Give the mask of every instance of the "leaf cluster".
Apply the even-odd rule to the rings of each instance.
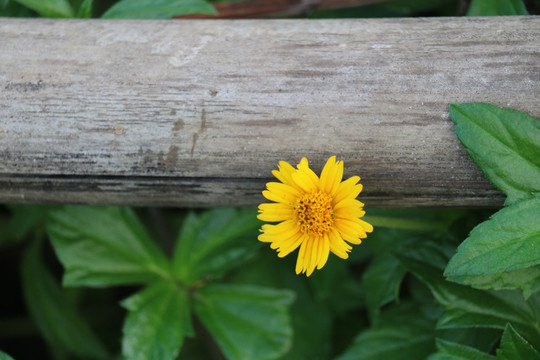
[[[90,0],[2,0],[0,3],[0,16],[16,16],[27,17],[32,16],[34,12],[40,16],[52,18],[86,18],[99,17],[105,19],[166,19],[175,16],[193,14],[215,14],[215,9],[208,1],[204,0],[123,0],[115,1],[110,6],[110,1]]]
[[[208,351],[222,353],[227,359],[267,359],[328,358],[334,352],[330,340],[335,317],[342,317],[363,304],[361,289],[344,262],[331,259],[323,275],[313,281],[294,274],[293,258],[286,259],[291,267],[278,262],[270,248],[265,253],[256,240],[259,224],[255,210],[216,209],[200,213],[188,212],[182,222],[170,260],[158,246],[153,235],[129,208],[67,206],[47,208],[35,221],[46,221],[47,232],[57,256],[64,268],[63,289],[56,282],[48,264],[43,261],[44,245],[40,235],[26,247],[21,266],[27,307],[36,325],[55,353],[63,353],[64,357],[80,359],[112,359],[116,350],[111,351],[111,338],[104,345],[101,332],[106,324],[96,327],[92,320],[80,313],[79,301],[72,301],[73,296],[84,296],[89,292],[73,293],[73,287],[105,288],[122,285],[143,286],[120,304],[127,310],[122,331],[122,354],[125,359],[201,358],[209,337],[219,348]],[[12,219],[24,209],[16,207]],[[101,306],[98,311],[108,311]]]
[[[231,0],[0,0],[0,16],[23,17],[39,16],[57,18],[90,18],[94,17],[110,19],[162,19],[191,14],[215,14],[216,10],[210,3],[223,2],[231,2]],[[334,1],[333,7],[337,10],[319,11],[307,15],[313,18],[350,18],[395,17],[418,16],[453,16],[457,15],[478,16],[525,15],[529,14],[523,0],[473,0],[468,7],[464,8],[464,3],[453,0],[392,0],[394,1],[377,2],[373,4],[351,8],[347,1]],[[539,4],[532,2],[528,2],[531,13],[538,13]],[[264,14],[264,4],[261,5],[260,13]],[[295,2],[290,0],[290,7],[294,8]]]
[[[58,258],[64,267],[63,285],[69,287],[104,287],[134,284],[144,287],[120,303],[128,312],[123,325],[122,354],[125,359],[176,359],[186,338],[196,334],[193,322],[194,315],[210,335],[228,359],[277,359],[289,349],[292,337],[288,308],[295,298],[293,292],[267,287],[222,283],[223,276],[251,256],[258,246],[256,236],[259,223],[254,210],[215,209],[201,214],[190,212],[184,221],[172,259],[168,258],[157,245],[133,211],[129,208],[68,206],[49,210],[46,218],[47,232]],[[25,296],[32,317],[51,345],[81,359],[104,359],[112,357],[110,353],[62,292],[41,259],[41,241],[37,240],[30,243],[24,254],[22,265]]]

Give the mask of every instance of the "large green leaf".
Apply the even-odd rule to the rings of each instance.
[[[511,109],[502,109],[490,104],[482,103],[450,104],[450,115],[456,126],[456,132],[460,140],[473,160],[491,182],[508,196],[507,203],[509,203],[528,198],[534,193],[540,192],[540,128],[540,121],[524,113]]]
[[[392,228],[422,232],[442,232],[447,231],[452,221],[464,214],[464,210],[448,209],[370,209],[369,215],[364,216],[363,219],[379,229],[381,227]]]
[[[365,292],[366,302],[371,314],[375,315],[379,310],[379,308],[388,303],[397,299],[401,282],[405,276],[406,270],[396,258],[390,254],[383,254],[374,258],[372,262],[366,270],[363,275],[362,281]]]
[[[527,10],[522,0],[473,0],[470,5],[467,16],[493,16],[516,15],[528,15]]]
[[[129,208],[68,206],[50,212],[47,222],[47,230],[56,252],[66,271],[63,280],[65,286],[93,286],[100,287],[120,284],[143,283],[149,282],[159,278],[171,278],[170,264],[163,254],[152,241],[134,213]]]
[[[421,309],[412,304],[403,303],[391,309],[391,313],[383,314],[379,322],[373,326],[362,332],[356,337],[352,345],[340,356],[335,360],[368,360],[389,359],[398,360],[423,359],[435,350],[434,343],[434,331],[435,321],[424,316]]]
[[[513,328],[511,324],[508,324],[505,329],[502,337],[500,347],[497,351],[497,359],[504,360],[540,360],[540,353],[535,349]]]
[[[257,220],[255,210],[251,209],[244,210],[226,209],[214,209],[199,215],[191,213],[186,217],[183,227],[178,239],[174,255],[174,275],[185,284],[191,284],[205,277],[219,277],[226,271],[236,266],[261,244],[257,240],[258,228],[261,223]]]
[[[450,277],[450,280],[466,284],[470,284],[476,288],[485,289],[513,289],[518,288],[522,290],[523,296],[527,299],[533,294],[540,290],[540,265],[534,266],[517,270],[492,274],[478,275],[469,275]]]
[[[30,9],[14,1],[4,0],[3,6],[0,2],[0,17],[32,17],[36,14]]]
[[[334,262],[330,257],[324,271],[316,274],[309,278],[297,276],[294,271],[289,270],[294,267],[296,259],[292,257],[286,257],[280,261],[276,261],[274,251],[269,248],[264,248],[259,255],[251,259],[240,267],[232,271],[227,277],[233,283],[279,288],[285,288],[294,291],[296,299],[289,309],[294,336],[291,349],[279,360],[318,359],[328,359],[332,344],[328,339],[332,336],[341,340],[345,337],[338,332],[348,333],[347,329],[332,329],[333,312],[327,300],[326,294],[314,293],[312,289],[313,281],[322,275],[327,273],[327,266],[331,266]],[[339,295],[332,301],[349,303],[355,301],[358,297],[348,298],[342,294],[345,292],[342,288]],[[337,281],[336,285],[324,288],[329,292],[329,296],[343,285],[343,281]],[[343,261],[335,261],[335,265],[343,264]],[[361,324],[361,321],[354,320],[355,325]],[[324,280],[322,286],[330,285]],[[346,284],[350,283],[345,278]],[[342,305],[340,309],[347,307]],[[360,288],[356,286],[356,291]]]
[[[540,342],[540,332],[535,311],[523,298],[514,292],[510,293],[500,292],[493,293],[472,288],[444,280],[440,270],[423,262],[404,256],[397,256],[404,266],[429,287],[436,300],[448,310],[441,316],[436,327],[443,329],[448,328],[482,327],[503,329],[509,321],[531,341]]]
[[[350,264],[348,264],[337,257],[331,256],[325,266],[325,271],[318,272],[316,276],[310,277],[308,282],[313,292],[310,296],[315,296],[318,302],[324,302],[328,310],[336,316],[344,316],[347,312],[356,310],[358,308],[364,306],[365,300],[365,293],[356,275],[350,270]],[[295,261],[294,256],[290,259]],[[283,286],[279,284],[275,286]]]
[[[37,326],[44,337],[52,346],[66,351],[81,358],[92,359],[107,358],[107,351],[99,339],[81,318],[62,290],[44,265],[40,255],[41,249],[39,242],[35,241],[24,251],[22,262],[22,280],[24,295],[28,310]]]
[[[540,199],[533,198],[515,203],[499,211],[489,220],[476,227],[465,241],[460,245],[456,254],[450,261],[444,273],[450,280],[480,288],[500,289],[509,288],[519,288],[524,289],[527,297],[540,287],[540,253],[539,249],[540,239]]]
[[[209,284],[199,290],[195,297],[195,309],[198,316],[217,342],[227,358],[233,360],[254,360],[277,359],[284,355],[291,346],[292,334],[288,309],[293,300],[293,292],[253,286]]]
[[[68,0],[13,0],[37,12],[41,15],[45,17],[58,18],[70,18],[74,16],[73,10]]]
[[[202,0],[121,0],[115,4],[103,14],[102,18],[120,18],[143,19],[166,19],[174,16],[192,14],[196,13],[203,14],[216,14],[215,8],[206,1]]]
[[[491,355],[474,348],[457,343],[440,339],[436,339],[436,344],[438,352],[433,354],[429,356],[427,360],[495,360],[495,357]]]
[[[455,16],[456,12],[456,2],[453,0],[390,0],[369,5],[359,6],[352,8],[343,8],[334,10],[318,11],[307,15],[311,18],[328,18],[332,19],[339,18],[376,18],[424,16],[429,13],[432,16]]]
[[[5,353],[1,351],[0,352],[0,360],[15,360],[12,357]]]
[[[0,223],[2,230],[0,233],[0,246],[4,245],[8,245],[23,239],[37,226],[41,226],[44,222],[47,212],[48,207],[40,205],[27,205],[13,204],[7,206],[11,213],[11,217],[9,217],[8,221]]]
[[[142,291],[130,297],[122,302],[122,306],[129,310],[123,329],[122,351],[127,360],[171,360],[176,359],[185,336],[194,336],[191,320],[189,298],[187,293],[172,282],[164,280],[151,285]]]
[[[81,4],[77,14],[77,18],[91,18],[92,16],[93,0],[84,0]]]

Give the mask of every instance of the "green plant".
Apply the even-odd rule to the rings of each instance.
[[[109,19],[135,18],[142,19],[166,19],[174,16],[191,14],[195,13],[206,14],[214,14],[215,10],[208,1],[204,0],[123,0],[115,1],[111,7],[110,2],[96,0],[3,0],[3,5],[0,1],[0,16],[31,16],[29,9],[44,17],[59,18],[90,18],[94,16],[98,16],[96,9],[100,12],[99,17]],[[100,10],[105,7],[104,11]]]

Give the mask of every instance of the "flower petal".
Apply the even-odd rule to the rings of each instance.
[[[289,203],[293,203],[301,194],[299,190],[294,187],[290,185],[274,182],[270,182],[266,184],[268,190],[267,191],[271,193],[272,199],[265,195],[265,193],[263,190],[263,195],[268,199],[274,201]],[[274,200],[274,198],[279,198],[282,200]]]
[[[326,263],[328,259],[330,250],[330,246],[328,236],[326,233],[322,239],[322,245],[321,253],[317,267],[317,269],[321,269]]]
[[[370,224],[360,219],[357,219],[356,222],[357,222],[363,227],[365,232],[370,233],[373,231],[373,226]]]
[[[303,241],[300,247],[295,270],[296,274],[300,274],[305,268],[305,256],[307,247],[309,243],[309,241]]]
[[[334,207],[334,216],[341,218],[358,218],[364,215],[365,213],[362,208],[364,204],[356,199],[347,198],[337,203]]]
[[[336,161],[336,157],[332,156],[326,163],[322,171],[320,181],[320,189],[326,193],[333,196],[337,191],[343,175],[343,161]]]
[[[303,170],[298,170],[296,173],[292,174],[292,178],[297,185],[305,192],[312,192],[318,189],[318,180],[314,181],[312,177],[309,174],[309,173]]]
[[[282,203],[286,203],[285,204],[289,203],[285,197],[279,196],[282,194],[277,194],[269,191],[267,190],[263,190],[262,195],[267,199],[271,201]]]
[[[350,219],[344,219],[336,218],[334,220],[334,224],[343,239],[353,244],[360,244],[361,242],[360,238],[364,238],[367,236],[362,226],[358,223]]]
[[[258,235],[258,240],[262,242],[276,242],[281,240],[279,239],[285,239],[289,238],[298,232],[299,229],[297,224],[292,220],[286,220],[276,225],[266,224],[262,225],[261,229],[262,233]]]
[[[277,222],[292,219],[294,209],[290,206],[280,203],[265,203],[259,205],[259,214],[257,217],[259,220],[271,222]]]
[[[288,163],[284,161],[280,161],[278,165],[278,170],[273,170],[272,173],[275,177],[283,183],[291,186],[298,190],[300,190],[300,188],[295,183],[292,179],[291,175],[297,171],[293,166]]]
[[[317,237],[312,237],[307,240],[311,242],[311,256],[309,260],[309,265],[307,269],[306,276],[310,276],[314,270],[318,262],[318,256],[319,238]]]
[[[278,257],[284,257],[289,254],[295,250],[305,241],[306,237],[306,235],[301,233],[302,232],[298,232],[295,236],[289,239],[287,244],[283,244],[278,251]]]
[[[348,218],[350,219],[345,219],[357,224],[358,225],[363,229],[363,232],[372,232],[373,228],[374,227],[370,224],[361,219],[357,218]]]
[[[308,175],[313,181],[314,182],[318,184],[319,182],[319,177],[309,168],[309,164],[307,159],[305,158],[306,157],[302,158],[300,162],[297,166],[297,170],[298,169],[307,173]]]
[[[337,230],[333,229],[333,230],[329,232],[328,236],[329,242],[329,247],[330,251],[340,258],[345,259],[349,257],[348,252],[353,248],[345,242],[341,237]]]
[[[360,181],[360,177],[354,176],[339,184],[339,185],[333,200],[333,205],[334,205],[347,198],[355,199],[360,193],[362,189],[362,184],[356,184]]]

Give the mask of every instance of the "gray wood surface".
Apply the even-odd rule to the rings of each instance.
[[[504,197],[488,183],[469,158],[456,137],[448,112],[448,103],[484,101],[524,111],[540,118],[540,17],[522,17],[345,20],[187,21],[106,21],[94,20],[0,19],[0,202],[27,202],[191,206],[253,206],[262,201],[261,192],[280,159],[296,164],[305,155],[317,173],[331,154],[345,161],[345,176],[360,175],[365,188],[360,198],[370,207],[463,206],[500,206]]]

